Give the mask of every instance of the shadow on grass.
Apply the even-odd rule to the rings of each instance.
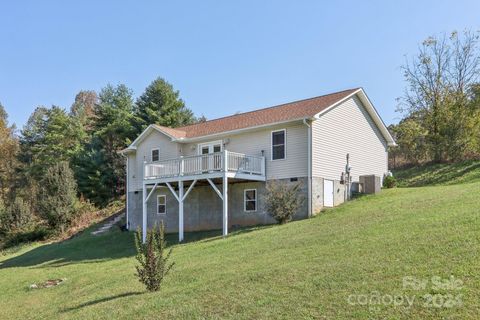
[[[117,229],[98,236],[93,236],[89,232],[85,232],[78,236],[61,242],[42,245],[32,249],[24,253],[5,260],[0,262],[0,268],[27,267],[41,268],[48,267],[58,267],[81,263],[93,263],[108,260],[132,257],[136,254],[134,242],[134,232],[123,232]],[[214,231],[190,232],[185,233],[184,243],[207,240],[210,241],[222,238],[222,230],[212,230]],[[247,228],[231,228],[231,232],[230,236],[250,232],[259,228],[257,227],[249,227]],[[166,239],[169,246],[178,244],[178,233],[171,233],[166,235]]]
[[[433,185],[444,185],[460,183],[468,183],[480,180],[480,161],[467,161],[465,162],[450,164],[429,164],[396,171],[394,175],[399,179],[399,187],[419,187]]]
[[[101,303],[107,302],[118,299],[131,296],[140,295],[144,293],[145,292],[126,292],[128,293],[124,293],[99,299],[91,301],[78,305],[74,307],[66,308],[62,310],[63,313],[72,311],[76,310]]]
[[[76,263],[86,263],[134,256],[135,252],[133,241],[133,233],[115,230],[100,236],[92,236],[88,231],[74,238],[55,243],[48,244],[39,246],[24,253],[5,260],[0,262],[0,269],[4,268],[19,267],[30,267],[63,266]]]

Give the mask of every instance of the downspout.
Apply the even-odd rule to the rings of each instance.
[[[307,176],[308,200],[307,199],[308,206],[308,217],[312,217],[312,131],[311,124],[309,124],[306,118],[304,120],[303,118],[303,122],[307,127],[307,149],[308,165],[307,172],[308,178]]]
[[[129,230],[129,219],[128,221],[129,214],[128,210],[129,206],[129,198],[128,194],[129,180],[129,162],[128,155],[127,157],[124,153],[120,153],[126,160],[126,176],[125,187],[126,205],[125,211],[126,213],[126,229]]]

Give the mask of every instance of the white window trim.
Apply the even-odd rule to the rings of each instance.
[[[275,130],[271,131],[270,135],[271,141],[271,161],[277,161],[286,160],[287,156],[287,130],[285,129],[278,129],[280,130]],[[279,132],[282,131],[284,132],[284,157],[279,159],[273,159],[273,133],[278,132]]]
[[[167,213],[167,202],[166,195],[157,195],[157,207],[156,205],[157,211],[156,209],[157,213],[157,214],[162,215],[166,215]],[[160,198],[164,198],[165,200],[164,199],[165,207],[165,212],[163,213],[158,212],[159,204],[160,204],[159,201]]]
[[[257,189],[244,189],[244,212],[256,212],[258,207],[258,199]],[[255,210],[247,210],[246,207],[246,201],[247,203],[246,195],[247,191],[255,191],[255,201],[254,199],[255,205]],[[248,200],[251,201],[253,200]]]
[[[153,151],[158,151],[158,155],[159,157],[157,161],[161,161],[160,160],[160,149],[158,148],[152,148],[150,154],[150,158],[151,162],[157,162],[155,161],[153,161]]]
[[[200,155],[201,155],[201,153],[202,147],[220,144],[220,152],[224,151],[223,150],[223,140],[215,140],[217,141],[213,141],[201,143],[200,142],[197,146],[197,154]]]

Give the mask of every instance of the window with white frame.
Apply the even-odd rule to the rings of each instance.
[[[244,211],[247,212],[253,212],[257,210],[257,190],[255,189],[245,189],[244,192]]]
[[[151,160],[152,162],[159,161],[159,149],[152,149],[151,152]]]
[[[166,214],[166,195],[158,195],[157,198],[157,214]]]
[[[286,157],[286,129],[276,131],[272,131],[271,141],[272,143],[272,160],[278,160],[285,159]]]

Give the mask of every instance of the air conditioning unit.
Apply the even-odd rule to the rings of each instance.
[[[372,194],[377,193],[381,191],[381,178],[380,176],[372,175],[363,175],[359,177],[359,182],[361,185],[362,192],[368,194]]]

